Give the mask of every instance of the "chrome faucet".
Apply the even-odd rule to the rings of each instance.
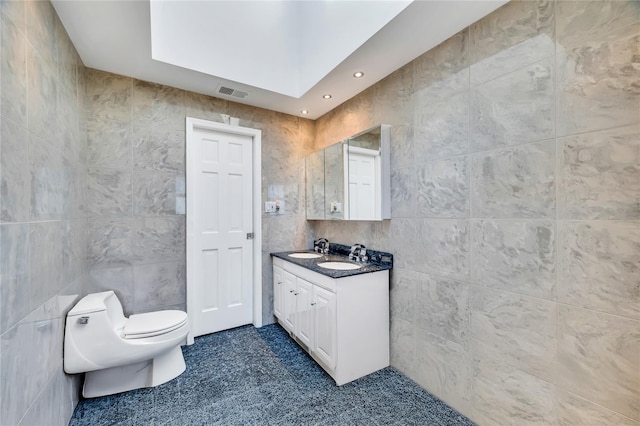
[[[329,241],[325,238],[321,238],[315,241],[314,242],[314,251],[327,255],[329,252]]]
[[[349,260],[356,261],[363,261],[368,259],[366,255],[366,249],[364,245],[360,244],[355,244],[350,248]]]

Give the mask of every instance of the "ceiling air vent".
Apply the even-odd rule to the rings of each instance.
[[[244,98],[249,95],[247,94],[249,93],[245,92],[235,89],[223,86],[219,86],[218,89],[217,93],[228,96],[233,96],[239,98]]]

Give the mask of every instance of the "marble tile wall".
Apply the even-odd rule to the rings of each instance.
[[[86,74],[88,99],[87,118],[87,168],[84,180],[88,221],[88,257],[89,269],[88,292],[115,290],[123,304],[125,314],[137,313],[175,307],[184,309],[186,300],[185,260],[185,116],[222,122],[221,113],[239,117],[240,125],[262,130],[262,198],[284,200],[284,215],[263,215],[263,263],[270,266],[269,252],[305,248],[308,244],[304,207],[304,156],[311,152],[313,143],[313,122],[282,114],[87,68]],[[271,285],[264,285],[263,304],[263,320],[265,324],[273,322]],[[271,267],[264,267],[263,283],[271,283]]]
[[[308,247],[313,237],[323,236],[340,243],[360,242],[395,254],[391,294],[392,365],[480,424],[640,424],[640,286],[638,280],[640,244],[640,133],[639,74],[640,8],[635,1],[512,1],[315,122],[94,70],[85,70],[49,2],[1,0],[0,4],[1,82],[0,289],[1,424],[65,424],[77,400],[79,379],[62,374],[62,335],[65,314],[80,293],[110,289],[117,291],[128,313],[184,305],[184,116],[221,121],[220,113],[240,117],[240,125],[263,130],[263,197],[285,200],[284,215],[263,216],[263,283],[271,282],[270,252]],[[327,141],[336,141],[379,123],[392,124],[392,220],[381,222],[306,222],[304,218],[304,156]],[[273,322],[271,286],[263,285],[263,322]]]
[[[313,150],[313,122],[286,115],[90,69],[85,69],[50,3],[42,1],[2,1],[0,20],[2,51],[0,127],[2,146],[0,225],[2,244],[1,303],[2,367],[2,424],[66,424],[78,399],[79,377],[61,374],[64,316],[77,297],[86,293],[114,289],[128,314],[172,307],[185,308],[185,116],[221,121],[220,113],[240,117],[240,125],[262,130],[262,196],[284,200],[284,213],[276,216],[263,215],[263,245],[264,283],[271,282],[270,252],[309,247],[310,242],[304,214],[304,157]],[[273,323],[271,285],[263,286],[263,323]],[[38,352],[38,358],[24,355]]]
[[[4,1],[0,2],[0,289],[0,425],[67,424],[79,397],[80,377],[64,375],[62,357],[64,322],[65,315],[82,291],[87,275],[86,258],[86,213],[82,187],[85,165],[85,90],[84,67],[50,3],[42,1]]]
[[[395,253],[391,287],[391,364],[479,424],[640,425],[640,90],[640,4],[636,1],[512,1],[395,72],[376,85],[316,121],[316,149],[379,123],[392,124],[392,220],[381,222],[312,222],[313,235],[346,244],[356,242]]]

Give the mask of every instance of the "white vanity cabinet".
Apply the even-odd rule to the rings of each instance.
[[[273,257],[274,295],[274,313],[279,322],[289,333],[334,379],[339,386],[385,367],[389,365],[389,271],[385,270],[339,278],[332,278],[290,262]]]

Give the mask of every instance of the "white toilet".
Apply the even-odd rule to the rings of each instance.
[[[153,387],[166,382],[180,375],[185,369],[185,363],[180,346],[186,343],[186,337],[189,330],[187,313],[177,310],[169,310],[133,315],[128,318],[124,317],[122,305],[112,290],[86,295],[67,314],[64,345],[64,371],[73,374],[86,372],[83,392],[83,396],[89,398],[117,393],[144,387]]]

